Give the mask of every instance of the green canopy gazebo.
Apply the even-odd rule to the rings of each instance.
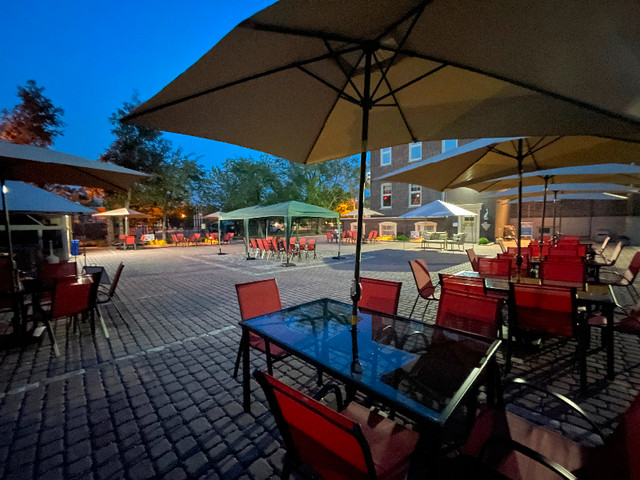
[[[289,262],[288,247],[292,234],[293,218],[335,218],[339,225],[339,213],[325,208],[314,205],[296,201],[288,201],[280,203],[266,206],[256,206],[248,207],[222,214],[217,221],[228,220],[243,220],[244,224],[245,240],[245,246],[247,259],[251,258],[248,250],[249,238],[248,234],[249,230],[249,220],[262,218],[283,217],[285,222],[285,230],[287,258],[283,266],[293,266],[294,264]]]

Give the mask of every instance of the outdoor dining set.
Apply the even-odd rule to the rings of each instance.
[[[431,477],[453,478],[453,472],[460,468],[460,478],[495,478],[496,470],[511,478],[636,478],[603,476],[606,469],[601,457],[609,451],[622,472],[638,472],[638,463],[624,452],[615,450],[616,442],[632,442],[638,433],[602,439],[604,446],[586,451],[574,441],[504,411],[503,390],[514,386],[502,380],[512,367],[512,356],[522,345],[534,345],[545,339],[574,340],[581,392],[588,390],[587,356],[595,350],[590,341],[592,327],[601,330],[601,345],[607,354],[606,379],[614,379],[614,330],[640,335],[640,321],[634,331],[629,320],[615,324],[614,311],[619,304],[612,286],[631,284],[640,269],[640,252],[635,254],[625,274],[604,266],[610,279],[588,277],[595,264],[609,263],[616,250],[582,244],[571,236],[540,244],[532,242],[519,256],[510,247],[494,258],[476,256],[472,248],[468,252],[472,270],[434,277],[423,259],[410,260],[418,294],[408,319],[397,315],[402,282],[361,277],[362,291],[357,317],[353,318],[350,305],[326,298],[283,309],[275,279],[236,284],[243,333],[234,370],[236,376],[242,363],[245,411],[251,412],[250,381],[250,350],[257,350],[266,354],[267,372],[255,372],[255,378],[263,388],[287,449],[282,478],[305,464],[325,478],[418,478]],[[272,367],[275,362],[293,355],[317,369],[320,389],[316,399],[281,382]],[[637,430],[640,417],[640,399],[620,419],[620,428]],[[466,431],[455,448],[458,455],[451,456],[449,434],[461,421]],[[434,323],[423,321],[429,303],[438,302]],[[317,399],[330,393],[336,394],[334,410]],[[599,432],[598,426],[571,401],[567,402]],[[420,299],[426,303],[422,316],[412,316]],[[516,378],[515,386],[541,389]],[[485,393],[482,405],[477,402],[480,386]],[[564,396],[548,393],[565,402]]]
[[[11,321],[12,331],[2,336],[2,347],[6,349],[24,347],[32,342],[39,341],[44,330],[48,334],[52,350],[57,357],[60,353],[53,328],[54,321],[70,318],[73,331],[77,330],[79,321],[89,321],[94,336],[98,321],[105,337],[109,339],[109,332],[104,320],[100,307],[106,304],[113,305],[122,321],[126,322],[116,297],[116,290],[125,264],[120,262],[112,281],[103,266],[85,265],[80,270],[77,262],[43,263],[30,272],[16,271],[8,257],[1,257],[0,262],[0,312],[12,315]]]
[[[316,249],[316,239],[301,237],[297,239],[294,237],[290,237],[288,246],[285,248],[286,240],[279,237],[268,236],[265,238],[250,238],[250,255],[254,258],[275,258],[279,259],[287,257],[292,258],[296,256],[301,259],[303,252],[305,255],[305,259],[309,259],[311,254],[314,259],[317,258]]]

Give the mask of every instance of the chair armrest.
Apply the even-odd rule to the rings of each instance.
[[[536,451],[509,438],[501,437],[490,437],[483,445],[479,457],[481,461],[482,459],[489,448],[494,447],[501,447],[518,452],[543,465],[564,479],[569,480],[577,480],[577,477],[564,467],[556,462],[548,458]]]
[[[530,389],[552,396],[571,408],[580,416],[590,424],[596,434],[604,441],[604,435],[598,426],[581,407],[564,395],[549,390],[531,383],[521,378],[515,378],[505,384],[504,389],[514,385],[520,386],[524,386]]]
[[[339,386],[333,383],[328,383],[321,388],[313,397],[316,400],[320,400],[330,393],[334,394],[336,398],[337,409],[340,413],[344,408],[344,404],[341,390],[340,390]]]

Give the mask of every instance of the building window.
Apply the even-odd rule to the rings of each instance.
[[[442,151],[443,153],[450,150],[454,149],[458,147],[458,141],[457,139],[454,139],[450,140],[443,140],[442,143]]]
[[[421,141],[416,143],[410,143],[409,146],[409,161],[416,161],[422,159],[422,145]]]
[[[391,165],[392,161],[392,151],[391,147],[387,148],[384,148],[380,150],[380,152],[381,166],[390,165]]]
[[[397,235],[397,224],[394,222],[381,222],[379,225],[380,231],[380,235],[383,237],[396,237]]]
[[[391,208],[392,204],[392,183],[385,183],[381,185],[381,208]]]
[[[409,206],[414,207],[421,206],[421,200],[422,186],[418,185],[411,184],[409,188]]]

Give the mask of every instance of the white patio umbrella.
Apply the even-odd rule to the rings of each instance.
[[[222,248],[221,247],[222,243],[221,226],[221,218],[224,212],[220,211],[216,211],[216,212],[211,213],[203,217],[205,219],[213,219],[217,220],[218,228],[218,240],[219,250],[218,255],[223,255],[226,254],[222,252]]]
[[[402,215],[398,218],[438,218],[454,216],[476,216],[477,214],[456,205],[439,200],[435,201],[417,208],[416,209]]]
[[[374,210],[367,208],[363,208],[363,212],[364,218],[370,217],[373,216],[384,216],[384,214]],[[356,209],[341,215],[341,218],[356,218],[360,215],[358,209]]]
[[[95,213],[91,216],[96,217],[117,217],[140,218],[152,218],[148,215],[128,208],[121,208],[108,211]]]
[[[270,153],[295,162],[312,163],[361,153],[358,209],[363,210],[367,150],[419,141],[452,138],[477,138],[500,135],[595,134],[640,139],[640,110],[637,93],[640,77],[640,49],[634,19],[640,17],[640,6],[632,2],[616,8],[596,2],[588,7],[548,1],[535,4],[489,0],[480,7],[472,2],[413,0],[326,0],[322,2],[280,1],[245,20],[185,72],[124,119],[164,130],[225,141]],[[357,240],[354,273],[352,323],[355,332],[359,291],[361,240]],[[611,49],[605,38],[615,42],[617,48]],[[358,215],[359,231],[363,215]]]

